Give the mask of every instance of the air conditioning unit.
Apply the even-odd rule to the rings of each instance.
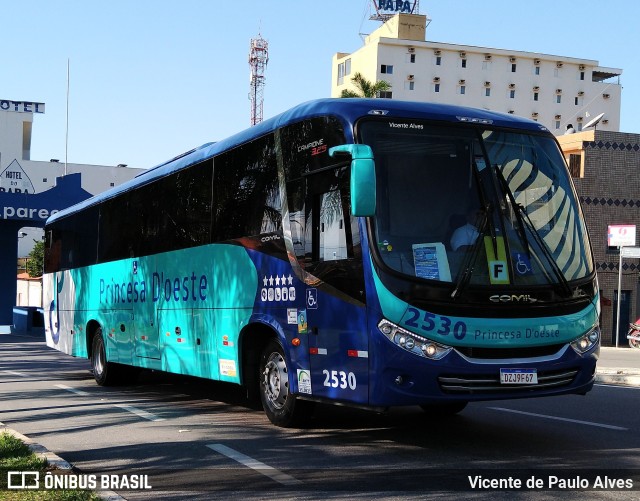
[[[584,92],[583,91],[579,91],[578,94],[579,98],[580,97],[584,96]]]
[[[460,79],[462,80],[459,80],[458,84],[460,85],[464,85],[465,84],[465,80],[464,79]]]
[[[435,51],[434,49],[434,54],[437,56],[441,55],[441,50],[436,49]]]
[[[466,53],[464,52],[460,52],[459,54],[461,58],[466,58]]]
[[[512,83],[508,85],[509,89],[515,89],[515,84]]]
[[[533,112],[531,116],[533,117],[531,118],[537,118],[539,116],[538,112]]]
[[[415,49],[414,47],[410,47],[409,46],[408,51],[410,54],[415,53]]]
[[[610,98],[610,94],[605,93],[604,95],[603,93],[603,97],[604,99],[608,99]]]
[[[490,87],[491,83],[490,81],[485,81],[484,84],[485,87]]]
[[[579,116],[576,119],[577,122],[581,122],[583,121],[583,117]]]
[[[407,80],[409,81],[413,81],[414,79],[414,75],[411,74],[407,76]]]
[[[439,83],[440,81],[440,77],[434,77],[433,80],[434,83]]]
[[[562,93],[562,89],[556,89],[556,94],[560,94]]]
[[[509,59],[511,63],[515,63],[516,62],[516,58],[514,57],[510,57]]]
[[[509,110],[508,112],[509,114],[513,114],[516,112],[513,110]]]
[[[608,124],[609,122],[609,120],[608,119],[604,119],[603,121],[602,119],[602,124]]]
[[[579,70],[581,71],[585,70],[585,65],[579,65]]]
[[[533,89],[534,92],[538,92],[540,89],[540,87],[538,86],[534,86]]]
[[[556,65],[557,68],[561,68],[563,67],[563,63],[561,62],[557,62]]]
[[[492,59],[492,55],[488,54],[485,54],[484,58],[486,61],[490,61]]]
[[[561,119],[561,115],[555,115],[555,120],[559,120]]]
[[[534,65],[539,65],[541,64],[541,60],[539,59],[534,59]]]

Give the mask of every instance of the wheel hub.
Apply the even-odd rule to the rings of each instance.
[[[280,409],[285,405],[288,394],[288,381],[286,364],[282,356],[277,353],[272,353],[267,360],[263,374],[263,383],[265,394],[268,400],[275,408]]]

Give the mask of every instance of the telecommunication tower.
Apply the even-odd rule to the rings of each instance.
[[[263,108],[265,77],[265,70],[268,63],[268,42],[258,35],[258,38],[251,39],[250,45],[249,64],[251,69],[249,98],[251,103],[251,126],[260,123],[263,119]]]

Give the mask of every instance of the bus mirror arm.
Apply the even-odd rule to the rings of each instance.
[[[375,215],[376,205],[376,185],[375,166],[372,149],[367,145],[361,144],[345,144],[329,148],[329,155],[332,157],[346,155],[351,155],[350,189],[351,193],[351,213],[353,216],[368,217]]]

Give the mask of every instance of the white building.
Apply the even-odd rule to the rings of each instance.
[[[143,171],[143,169],[131,169],[123,165],[115,166],[107,166],[69,163],[65,166],[64,159],[51,159],[47,161],[31,160],[31,145],[34,116],[44,120],[45,104],[26,101],[0,100],[0,193],[19,193],[32,194],[44,192],[55,186],[57,177],[67,174],[81,173],[81,184],[83,189],[94,195],[131,179]],[[20,232],[19,248],[18,253],[20,257],[26,256],[33,246],[33,240],[40,240],[42,233],[41,229],[25,227]]]
[[[351,54],[339,53],[333,56],[331,97],[339,97],[344,89],[356,90],[350,80],[357,71],[370,81],[385,80],[392,85],[391,91],[380,96],[402,100],[438,102],[462,105],[518,115],[538,121],[557,134],[563,134],[570,123],[577,132],[594,117],[602,113],[606,114],[597,127],[602,130],[618,131],[620,123],[621,87],[619,80],[622,69],[599,67],[599,61],[519,51],[425,41],[427,17],[423,15],[397,14],[366,38],[364,46]]]

